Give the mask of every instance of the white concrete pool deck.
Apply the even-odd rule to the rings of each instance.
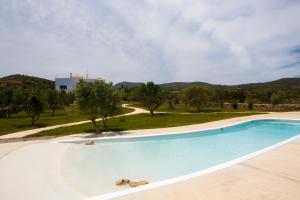
[[[197,177],[184,181],[120,197],[118,199],[126,200],[149,199],[202,199],[206,200],[233,199],[260,199],[264,200],[269,199],[289,199],[298,200],[300,196],[300,139],[296,139],[281,146],[230,167],[199,177]],[[60,171],[61,159],[65,151],[71,144],[55,144],[49,143],[49,140],[43,141],[33,141],[9,143],[0,144],[0,200],[23,199],[84,199],[89,197],[84,194],[78,193],[75,189],[70,187],[65,181]],[[229,119],[201,124],[179,127],[158,129],[129,131],[132,134],[154,134],[170,132],[183,132],[224,126],[250,119],[265,119],[269,118],[286,119],[300,119],[300,112],[291,112],[287,113],[274,113]],[[81,135],[64,137],[66,139],[80,138]]]

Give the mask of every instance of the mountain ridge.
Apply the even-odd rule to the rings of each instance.
[[[228,85],[214,84],[203,82],[198,81],[194,82],[173,82],[158,84],[159,85],[164,88],[172,90],[179,90],[185,87],[191,86],[192,85],[196,85],[208,87],[218,88],[222,87],[227,88],[241,88],[250,89],[256,87],[268,87],[283,88],[300,89],[300,78],[283,78],[275,80],[266,82],[248,83],[244,84]],[[123,87],[126,88],[130,88],[130,89],[138,86],[142,84],[142,82],[132,82],[124,81],[118,83],[114,85],[115,88],[119,88]]]
[[[186,87],[193,85],[197,85],[206,87],[217,88],[241,88],[245,89],[260,88],[270,87],[275,88],[279,88],[300,89],[300,78],[283,78],[275,80],[266,82],[248,83],[244,84],[228,85],[215,84],[198,81],[192,82],[172,82],[157,84],[166,89],[173,90],[179,90]],[[14,74],[0,78],[0,88],[12,86],[18,87],[29,88],[33,86],[36,86],[44,88],[49,88],[54,89],[54,81],[38,77],[18,74]],[[137,87],[144,82],[135,82],[123,81],[118,83],[114,84],[114,88],[127,88],[131,89]]]

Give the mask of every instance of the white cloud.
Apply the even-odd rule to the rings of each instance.
[[[138,81],[146,81],[153,80],[158,82],[179,81],[203,81],[226,84],[263,81],[284,77],[300,76],[299,53],[290,52],[300,44],[300,2],[293,0],[240,1],[236,0],[223,1],[217,0],[173,0],[161,1],[157,0],[131,1],[116,0],[108,1],[103,0],[95,1],[90,0],[84,1],[60,0],[45,1],[25,0],[0,0],[0,57],[1,75],[20,73],[42,76],[52,79],[56,76],[67,76],[69,72],[85,74],[87,69],[91,75],[103,77],[114,82],[123,80]]]

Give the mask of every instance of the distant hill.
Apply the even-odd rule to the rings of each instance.
[[[233,88],[255,89],[262,88],[274,88],[283,89],[287,88],[292,89],[300,89],[300,78],[284,78],[273,81],[260,83],[254,83],[235,85],[221,85],[213,84],[202,82],[174,82],[159,84],[160,86],[169,90],[179,90],[186,87],[193,85],[198,85],[207,87],[218,88],[218,87]],[[47,79],[31,76],[17,74],[8,76],[0,78],[0,89],[2,88],[11,86],[23,88],[30,88],[34,87],[45,88],[45,89],[49,88],[53,89],[55,85],[53,81]],[[141,82],[128,82],[124,81],[114,85],[115,88],[122,88],[120,87],[129,88],[133,88],[137,87],[143,83]]]
[[[246,88],[263,87],[281,88],[287,88],[296,89],[300,89],[300,78],[282,78],[284,79],[280,79],[273,81],[261,83],[254,83],[246,84],[236,85],[236,87]]]
[[[129,82],[123,81],[125,82],[120,82],[114,85],[114,88],[129,88],[129,89],[137,87],[141,85],[143,83],[141,82]]]
[[[0,78],[0,89],[3,88],[8,87],[27,88],[34,88],[32,87],[48,89],[49,88],[54,89],[54,81],[37,77],[24,75],[16,74],[14,75],[12,75]]]
[[[295,89],[300,89],[300,78],[284,78],[277,80],[268,82],[258,83],[254,83],[235,85],[223,85],[213,84],[202,82],[174,82],[159,84],[162,87],[171,90],[179,90],[186,87],[193,85],[197,85],[202,86],[216,88],[220,87],[231,88],[242,88],[246,89],[259,88],[275,88],[282,89],[286,88]],[[117,83],[114,87],[118,88],[122,86],[128,88],[133,88],[138,86],[143,83],[129,82],[119,82],[121,83]]]
[[[203,82],[172,82],[168,83],[160,84],[161,87],[171,90],[179,90],[186,87],[194,85],[209,87],[216,87],[220,85],[215,85]]]

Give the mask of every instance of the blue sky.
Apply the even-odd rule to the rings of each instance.
[[[88,0],[81,1],[69,0],[0,0],[0,76],[18,73],[39,76],[51,79],[67,76],[71,73],[83,75],[88,71],[90,76],[101,77],[113,82],[124,81],[153,81],[157,82],[186,81],[200,81],[223,84],[232,84],[273,80],[284,77],[300,77],[300,0],[229,0],[225,1],[217,0]]]

